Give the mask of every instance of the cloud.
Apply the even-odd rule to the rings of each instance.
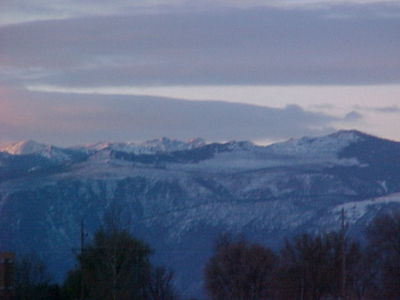
[[[205,11],[223,9],[245,9],[262,7],[284,9],[332,9],[344,7],[361,8],[373,8],[376,14],[383,10],[387,12],[400,6],[397,0],[289,0],[249,0],[245,1],[239,0],[199,0],[195,1],[189,0],[118,0],[111,1],[105,0],[99,0],[95,1],[89,0],[72,1],[62,0],[37,0],[33,1],[25,0],[2,0],[0,15],[0,24],[12,24],[42,20],[48,20],[74,18],[79,17],[114,15],[134,15],[146,13],[151,14],[167,13],[173,11]]]
[[[347,113],[344,118],[344,121],[356,121],[360,119],[362,119],[363,115],[356,111],[352,111],[348,113]]]
[[[374,19],[360,18],[341,20],[321,17],[321,11],[280,10],[268,8],[244,10],[234,9],[218,10],[214,12],[183,12],[154,15],[83,17],[75,19],[55,20],[0,27],[0,62],[2,66],[0,80],[12,81],[30,85],[35,84],[78,87],[95,86],[179,85],[292,85],[367,84],[400,83],[400,61],[397,56],[400,51],[400,38],[398,32],[400,19],[378,18]]]
[[[329,124],[338,119],[321,113],[315,113],[307,111],[298,106],[293,105],[282,108],[273,108],[222,102],[199,101],[193,102],[166,98],[138,96],[87,95],[31,92],[18,90],[10,92],[5,96],[0,97],[0,118],[2,122],[0,129],[3,140],[34,139],[59,145],[68,145],[93,142],[104,140],[122,141],[133,140],[143,140],[165,136],[182,139],[196,137],[203,137],[211,141],[242,140],[275,140],[297,136],[322,134],[333,131]]]
[[[396,105],[392,105],[394,106],[379,107],[375,107],[374,109],[376,112],[391,113],[399,113],[400,111],[400,107]]]
[[[374,106],[376,107],[358,105],[354,107],[356,109],[373,112],[384,113],[400,113],[400,108],[398,105],[384,106]]]
[[[318,104],[310,105],[310,109],[311,108],[319,110],[330,110],[335,109],[335,106],[332,104],[324,103],[320,103],[322,104]]]
[[[398,1],[360,0],[248,0],[201,0],[197,1],[179,0],[106,0],[58,1],[40,0],[2,0],[0,6],[0,79],[0,134],[2,139],[33,139],[68,144],[109,139],[115,140],[144,139],[166,135],[179,138],[202,136],[211,140],[246,139],[278,139],[294,136],[319,134],[331,130],[331,124],[357,120],[364,116],[354,111],[342,118],[335,118],[322,113],[313,113],[298,106],[289,106],[282,108],[260,107],[219,102],[193,102],[157,97],[97,95],[71,95],[73,90],[105,91],[109,88],[175,87],[232,86],[300,86],[400,84],[400,37],[398,33],[400,6]],[[66,91],[66,93],[31,92],[14,87],[47,87]],[[374,108],[376,112],[396,112],[398,107]],[[292,102],[307,103],[300,101],[295,93]]]

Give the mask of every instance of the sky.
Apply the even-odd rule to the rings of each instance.
[[[56,0],[1,0],[0,5],[0,143],[30,139],[62,146],[92,143],[100,141],[141,141],[165,136],[180,139],[202,137],[209,141],[248,140],[264,144],[295,137],[323,135],[342,129],[356,129],[390,139],[400,140],[400,9],[400,0],[115,0],[82,0],[78,1]]]

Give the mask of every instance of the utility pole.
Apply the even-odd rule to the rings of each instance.
[[[345,213],[344,208],[342,208],[341,213],[341,229],[340,244],[341,242],[340,248],[341,246],[340,252],[341,262],[340,283],[340,298],[341,300],[345,300],[346,298],[345,292],[346,282],[346,264],[345,243]]]
[[[84,224],[84,220],[82,217],[80,224],[80,268],[81,272],[80,281],[80,300],[84,300],[85,297],[84,292],[84,267],[83,258],[85,243],[85,233]]]

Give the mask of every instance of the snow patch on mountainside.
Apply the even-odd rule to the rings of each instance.
[[[386,204],[396,203],[400,203],[400,193],[395,193],[388,195],[371,199],[360,201],[349,202],[335,207],[333,210],[334,213],[340,213],[343,209],[346,215],[346,219],[351,223],[355,223],[365,215],[367,214],[369,210],[379,207]]]

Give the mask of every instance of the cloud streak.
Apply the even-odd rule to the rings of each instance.
[[[105,86],[172,85],[321,85],[387,84],[400,82],[400,38],[398,32],[400,19],[378,18],[374,19],[362,18],[340,20],[333,18],[321,18],[321,11],[287,11],[266,8],[243,10],[225,10],[212,13],[208,12],[172,13],[159,15],[109,16],[49,21],[0,27],[0,61],[3,67],[0,78],[31,85],[47,85],[81,87]]]
[[[384,106],[373,106],[375,107],[368,106],[364,106],[359,105],[355,106],[355,109],[367,111],[371,112],[384,113],[400,113],[400,108],[398,105]]]
[[[44,20],[64,19],[80,17],[115,15],[121,15],[154,14],[167,13],[173,11],[184,11],[188,12],[233,8],[238,9],[246,9],[260,7],[287,9],[334,9],[338,7],[366,8],[369,9],[373,6],[375,13],[379,13],[381,11],[389,11],[400,6],[397,0],[249,0],[245,1],[237,0],[198,0],[196,1],[188,0],[116,0],[112,1],[102,0],[93,1],[89,0],[73,1],[61,0],[54,1],[48,0],[37,0],[33,1],[25,0],[3,0],[1,4],[0,16],[1,24],[12,24]],[[375,8],[379,8],[378,12]]]

